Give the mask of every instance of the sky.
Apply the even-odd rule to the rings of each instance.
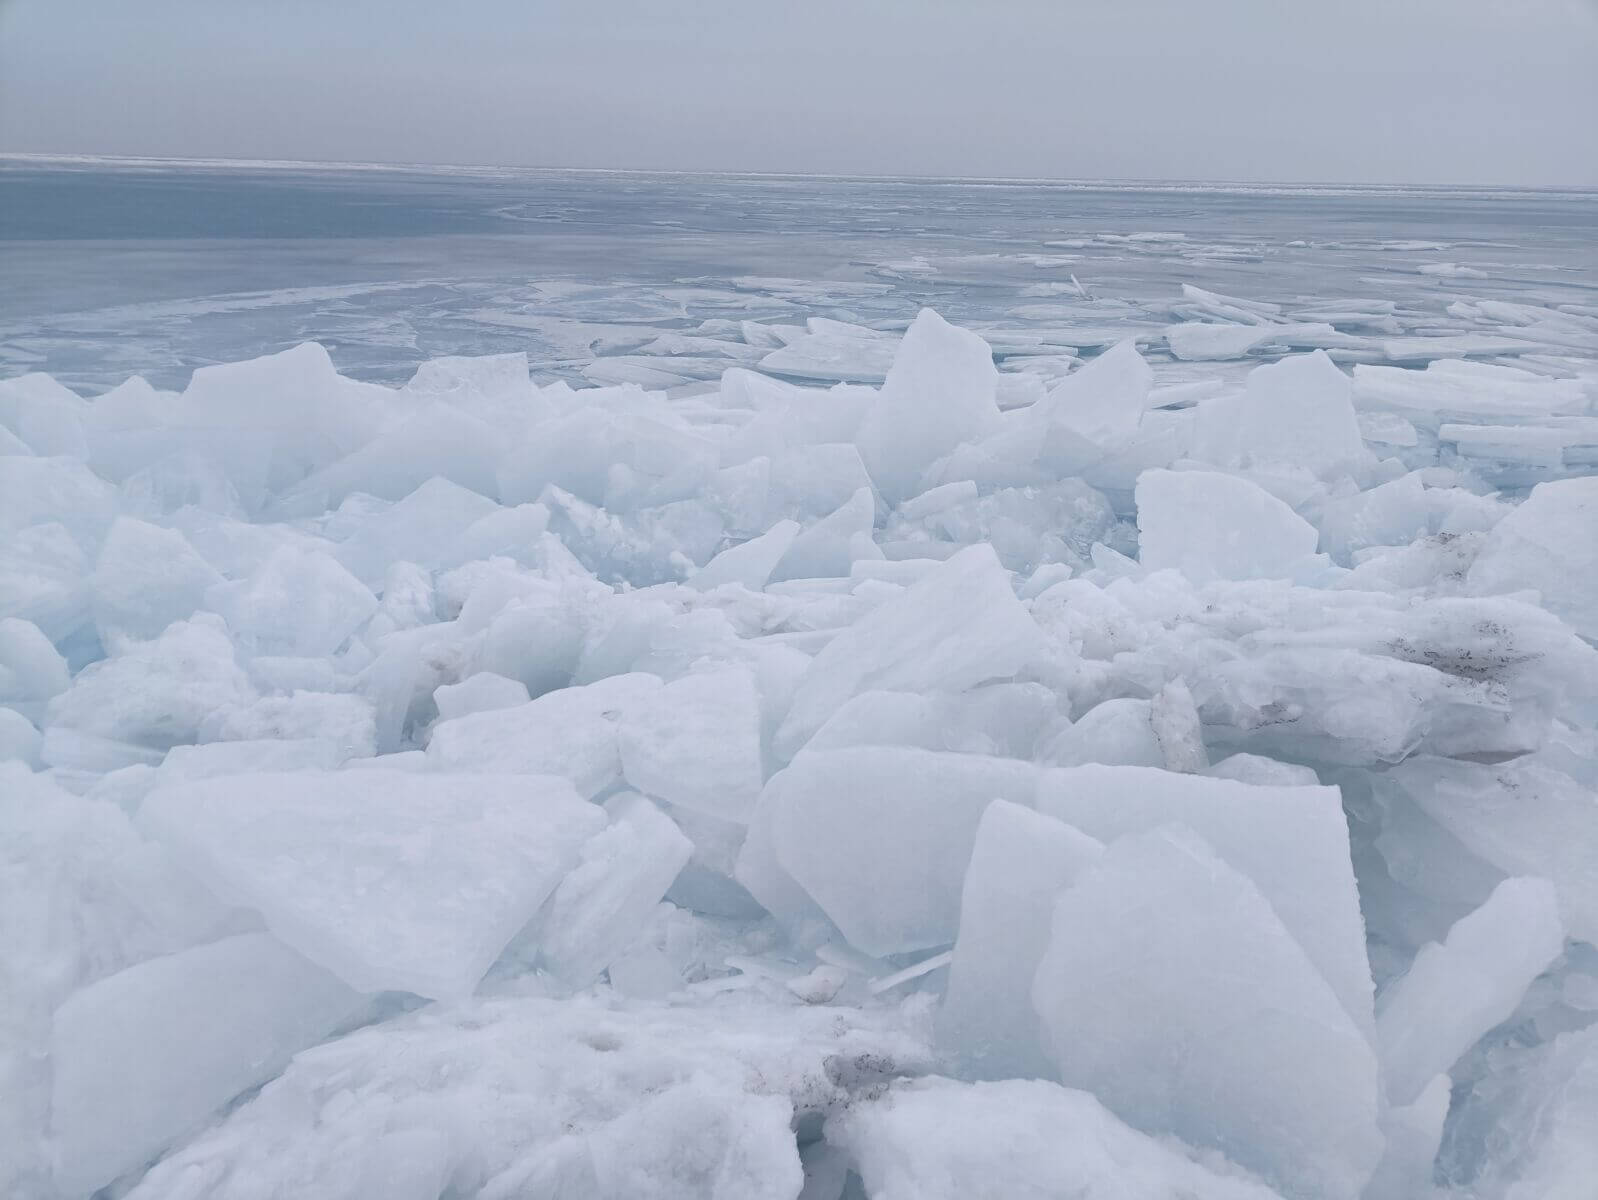
[[[0,152],[874,174],[1598,186],[1598,0],[455,0],[0,0]]]

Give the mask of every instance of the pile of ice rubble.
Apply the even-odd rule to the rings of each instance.
[[[340,378],[319,345],[199,371],[181,395],[133,380],[90,403],[36,374],[0,386],[0,1142],[0,1193],[15,1197],[126,1195],[129,1199],[530,1197],[1352,1199],[1589,1197],[1598,1159],[1598,480],[1525,446],[1517,429],[1591,420],[1594,380],[1457,361],[1344,373],[1319,351],[1255,368],[1241,387],[1160,390],[1131,342],[1005,407],[988,345],[925,310],[900,342],[883,387],[804,388],[739,369],[686,394],[531,384],[522,356],[434,360],[397,391]]]

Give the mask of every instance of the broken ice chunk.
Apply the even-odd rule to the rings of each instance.
[[[158,788],[145,799],[139,821],[222,898],[258,910],[275,935],[361,992],[400,990],[431,998],[459,999],[470,994],[494,960],[575,863],[582,843],[605,823],[603,811],[583,801],[564,779],[537,776],[451,775],[373,769],[356,772],[308,772],[238,776]]]
[[[871,539],[875,517],[875,499],[869,488],[861,488],[846,503],[796,537],[770,575],[772,581],[806,578],[835,578],[849,575],[852,563],[857,559],[879,559],[883,555]]]
[[[923,309],[903,336],[877,400],[860,427],[856,442],[874,483],[890,505],[919,493],[921,477],[929,466],[964,442],[973,441],[997,429],[1000,414],[996,399],[998,376],[989,347],[978,334],[952,326],[931,309]]]
[[[1557,890],[1562,918],[1571,938],[1598,944],[1598,878],[1591,865],[1598,860],[1598,794],[1566,774],[1525,758],[1493,766],[1431,757],[1414,757],[1382,776],[1382,785],[1397,789],[1478,858],[1508,874],[1538,877],[1551,881]]]
[[[113,647],[121,637],[155,638],[174,621],[188,618],[204,604],[207,589],[222,582],[222,576],[196,552],[182,533],[123,516],[114,521],[101,547],[90,584],[93,591],[92,609],[103,645]]]
[[[957,1056],[965,1073],[977,1078],[1048,1077],[1052,1073],[1031,999],[1032,981],[1047,943],[1056,896],[1104,851],[1101,843],[1064,823],[1008,801],[996,800],[983,813],[962,890],[958,936],[937,1028],[939,1043]]]
[[[670,683],[625,710],[616,727],[623,775],[630,784],[651,796],[727,820],[746,822],[764,781],[761,745],[761,699],[752,670],[744,667],[727,666],[696,671]]]
[[[1540,592],[1543,604],[1587,639],[1598,639],[1598,475],[1538,484],[1528,498],[1495,526],[1471,567],[1468,578],[1471,589],[1479,595],[1531,588]]]
[[[365,585],[328,554],[285,546],[270,557],[248,580],[215,585],[208,593],[207,606],[224,617],[235,636],[253,652],[266,655],[331,656],[378,607],[378,600]]]
[[[1116,698],[1099,702],[1074,723],[1049,740],[1040,750],[1040,761],[1049,766],[1072,767],[1089,763],[1157,767],[1166,766],[1165,755],[1152,724],[1150,701],[1131,698]]]
[[[1084,1200],[1278,1200],[1278,1194],[1227,1164],[1202,1161],[1198,1153],[1169,1139],[1156,1139],[1123,1123],[1090,1093],[1036,1080],[971,1083],[933,1077],[897,1084],[885,1095],[851,1105],[826,1123],[826,1139],[848,1152],[870,1196],[886,1200],[1043,1200],[1050,1197]]]
[[[996,797],[1026,802],[1035,786],[1036,767],[1016,760],[935,752],[901,747],[860,747],[840,750],[806,752],[768,782],[759,805],[770,814],[773,846],[781,865],[859,950],[878,957],[947,945],[954,941],[959,917],[960,891],[983,809]]]
[[[1318,531],[1283,502],[1248,480],[1215,472],[1154,469],[1138,476],[1136,495],[1140,563],[1152,570],[1175,568],[1197,584],[1223,579],[1288,578],[1315,562]]]
[[[1044,651],[1042,632],[1012,592],[1010,577],[989,545],[967,546],[892,600],[887,601],[837,635],[815,658],[802,679],[777,738],[777,752],[790,756],[850,697],[865,690],[920,691],[959,691],[986,681],[1012,676]]]
[[[594,797],[620,780],[621,768],[616,729],[618,721],[629,706],[641,702],[662,686],[658,676],[635,673],[607,677],[593,684],[550,691],[526,704],[470,714],[435,724],[427,750],[429,759],[443,769],[455,771],[484,771],[558,775],[570,780],[584,797]]]
[[[720,552],[689,580],[689,585],[702,591],[735,582],[752,591],[761,591],[800,533],[800,525],[791,519],[778,522],[763,534]]]
[[[476,673],[457,684],[443,684],[434,690],[434,698],[441,722],[475,713],[515,707],[529,702],[530,698],[527,688],[522,682],[484,671]]]
[[[74,993],[56,1011],[49,1050],[54,1072],[51,1124],[57,1162],[54,1181],[64,1194],[87,1195],[146,1162],[173,1141],[194,1130],[233,1097],[279,1072],[295,1053],[316,1042],[358,1011],[365,1000],[326,971],[299,956],[270,935],[254,932],[136,964]]]
[[[1358,1030],[1372,1034],[1372,985],[1341,797],[1337,788],[1261,786],[1141,767],[1088,765],[1074,768],[1047,770],[1040,775],[1036,808],[1104,842],[1178,821],[1196,831],[1221,858],[1252,881],[1328,983]]]
[[[638,937],[639,930],[691,855],[694,846],[668,817],[642,796],[624,793],[607,803],[612,822],[583,844],[579,863],[562,880],[528,931],[518,941],[535,950],[540,965],[566,987],[577,989],[591,984],[613,959]]]
[[[1388,1102],[1400,1106],[1412,1103],[1435,1075],[1448,1070],[1483,1034],[1510,1016],[1533,980],[1564,950],[1564,935],[1554,887],[1543,879],[1513,878],[1500,883],[1485,903],[1453,925],[1444,941],[1421,948],[1408,972],[1384,993],[1376,1025]]]
[[[1057,901],[1048,945],[1032,993],[1063,1083],[1092,1091],[1113,1111],[1138,1128],[1215,1149],[1298,1195],[1326,1200],[1357,1200],[1381,1153],[1377,1064],[1373,1050],[1262,893],[1188,829],[1171,827],[1117,841]]]

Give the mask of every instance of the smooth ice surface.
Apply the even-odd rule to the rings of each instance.
[[[854,1107],[827,1127],[828,1140],[846,1149],[873,1200],[1034,1200],[1070,1196],[1083,1200],[1166,1200],[1178,1196],[1199,1200],[1272,1200],[1278,1193],[1223,1163],[1207,1162],[1182,1144],[1153,1138],[1121,1122],[1091,1094],[1043,1081],[968,1083],[934,1077],[894,1086],[885,1095]]]
[[[1062,1083],[1091,1091],[1123,1119],[1148,1132],[1169,1133],[1194,1145],[1214,1148],[1296,1195],[1355,1200],[1380,1156],[1378,1064],[1372,1048],[1261,891],[1188,830],[1175,826],[1117,841],[1056,903],[1049,941],[1032,992]]]
[[[137,964],[74,993],[55,1012],[49,1047],[54,1072],[51,1111],[57,1185],[69,1195],[91,1192],[147,1161],[175,1139],[190,1132],[235,1095],[279,1073],[294,1053],[319,1041],[364,1004],[361,996],[269,935],[257,933],[237,936]]]
[[[241,775],[160,788],[145,799],[140,821],[225,899],[255,909],[278,937],[361,992],[406,991],[434,999],[469,996],[498,954],[574,865],[583,841],[605,824],[603,812],[579,798],[567,781],[551,777],[371,771]]]
[[[1055,898],[1104,852],[1101,843],[1066,824],[1009,801],[996,800],[983,812],[962,891],[958,935],[937,1027],[939,1046],[957,1056],[963,1071],[977,1078],[1047,1078],[1052,1072],[1032,1002],[1032,982],[1049,938]]]

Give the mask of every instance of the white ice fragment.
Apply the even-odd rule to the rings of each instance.
[[[364,584],[328,554],[286,546],[272,555],[248,580],[218,584],[208,591],[207,606],[222,615],[237,638],[255,654],[324,656],[333,654],[378,607],[378,600]]]
[[[1113,1111],[1139,1129],[1215,1149],[1298,1195],[1326,1200],[1357,1200],[1381,1153],[1377,1064],[1373,1050],[1260,890],[1184,827],[1170,827],[1119,840],[1062,895],[1055,906],[1050,940],[1032,994],[1063,1083],[1094,1092]]]
[[[1434,1168],[1451,1102],[1451,1079],[1441,1073],[1430,1081],[1415,1100],[1406,1105],[1388,1107],[1383,1114],[1382,1129],[1386,1142],[1381,1160],[1361,1200],[1418,1200],[1433,1194]]]
[[[497,504],[484,496],[445,478],[433,477],[390,507],[363,520],[355,532],[336,549],[335,558],[368,587],[379,587],[393,562],[406,561],[430,567],[450,565],[460,560],[462,543],[469,528],[501,510]]]
[[[302,958],[270,935],[254,932],[136,964],[74,993],[56,1011],[49,1045],[54,1074],[51,1123],[56,1160],[55,1181],[63,1194],[87,1195],[151,1159],[172,1142],[197,1129],[232,1097],[280,1072],[295,1053],[319,1041],[362,1006],[364,1000],[329,973]]]
[[[553,690],[523,705],[470,714],[435,724],[427,750],[429,759],[445,770],[559,775],[570,780],[584,797],[594,797],[621,779],[621,765],[617,742],[617,724],[628,707],[646,699],[663,685],[657,676],[637,673],[611,676],[590,685]]]
[[[1359,1031],[1373,1033],[1372,986],[1365,948],[1365,933],[1351,861],[1346,820],[1338,788],[1326,787],[1262,786],[1142,767],[1090,765],[1041,773],[1035,807],[1108,844],[1120,836],[1151,831],[1176,822],[1195,830],[1224,861],[1252,881],[1328,983]]]
[[[805,1004],[827,1004],[835,998],[849,978],[849,972],[843,968],[823,963],[804,975],[785,981],[785,987]]]
[[[1369,459],[1356,419],[1350,379],[1321,350],[1257,367],[1249,374],[1237,417],[1236,439],[1243,465],[1256,468],[1276,464],[1302,468],[1325,480],[1363,467]]]
[[[17,761],[33,769],[40,765],[39,754],[42,742],[42,735],[29,719],[14,708],[0,706],[0,761]]]
[[[1591,865],[1598,860],[1598,797],[1591,787],[1535,761],[1517,760],[1497,765],[1479,764],[1441,758],[1415,757],[1386,774],[1382,783],[1397,789],[1478,858],[1507,874],[1540,877],[1554,883],[1564,924],[1572,939],[1598,944],[1598,878]]]
[[[768,782],[758,804],[769,816],[775,855],[784,869],[840,929],[854,947],[877,957],[952,944],[958,925],[961,888],[983,810],[996,797],[1026,802],[1035,786],[1036,767],[1015,760],[895,747],[859,747],[833,751],[807,751]]]
[[[201,724],[217,712],[253,702],[256,693],[234,658],[234,648],[221,624],[213,615],[201,614],[190,621],[173,624],[156,639],[135,644],[118,656],[93,663],[77,675],[70,689],[51,700],[45,727],[47,737],[60,729],[158,752],[197,738]],[[59,759],[55,765],[72,765]]]
[[[34,623],[17,617],[0,617],[0,704],[14,708],[36,723],[41,719],[47,702],[70,687],[71,677],[65,661],[45,634]]]
[[[1072,767],[1089,763],[1154,767],[1164,767],[1167,759],[1152,722],[1150,701],[1132,698],[1117,698],[1102,701],[1051,739],[1040,749],[1040,761],[1049,766]]]
[[[1135,340],[1126,338],[1056,384],[1037,409],[1037,416],[1068,430],[1095,445],[1110,447],[1130,437],[1140,425],[1153,382],[1152,370],[1138,352]]]
[[[530,698],[527,688],[522,682],[484,671],[476,673],[456,684],[444,684],[436,688],[433,694],[441,722],[477,713],[515,707],[529,702]]]
[[[983,812],[962,890],[958,935],[937,1028],[939,1044],[957,1057],[963,1073],[976,1078],[1044,1077],[1052,1074],[1032,1000],[1032,981],[1048,941],[1055,898],[1104,851],[1101,843],[1064,823],[1008,801],[996,800]]]
[[[865,690],[911,691],[958,691],[986,681],[1013,676],[1044,650],[1041,631],[1011,590],[1010,578],[989,545],[974,545],[963,549],[898,596],[883,603],[832,639],[813,661],[804,676],[776,739],[778,752],[790,756],[850,697]]]
[[[1163,759],[1163,766],[1169,771],[1189,773],[1202,771],[1210,765],[1203,738],[1201,719],[1190,690],[1182,680],[1174,680],[1166,684],[1151,698],[1149,720]]]
[[[1536,588],[1545,606],[1587,639],[1598,639],[1598,475],[1538,484],[1527,498],[1494,527],[1469,571],[1468,584],[1477,595]]]
[[[698,670],[670,683],[626,709],[616,727],[623,775],[629,784],[651,796],[726,820],[746,822],[764,781],[761,744],[761,699],[753,672],[748,667],[728,666]]]
[[[952,326],[931,309],[923,309],[903,336],[877,400],[860,427],[856,443],[877,488],[891,505],[919,493],[921,477],[929,466],[964,442],[974,441],[996,430],[1000,418],[996,398],[998,379],[990,348],[978,334]]]
[[[398,989],[431,998],[458,999],[469,995],[505,945],[541,905],[576,860],[582,842],[605,823],[602,811],[578,798],[568,782],[550,777],[369,771],[249,775],[158,788],[145,799],[139,820],[220,896],[260,912],[269,929],[289,945],[363,993]]]
[[[173,622],[187,618],[204,605],[208,589],[223,582],[220,574],[197,553],[181,532],[121,516],[112,525],[101,547],[90,584],[93,591],[92,609],[103,645],[111,648],[122,636],[143,639],[155,638]]]
[[[1288,578],[1314,561],[1318,531],[1284,503],[1249,480],[1215,472],[1156,469],[1141,473],[1136,488],[1140,562],[1150,570],[1176,568],[1196,584],[1225,579]]]
[[[567,988],[587,987],[635,939],[649,914],[660,901],[692,853],[692,844],[661,810],[640,795],[624,793],[607,803],[612,822],[582,845],[580,860],[559,884],[529,930],[519,941],[536,950],[539,964]]]
[[[848,1152],[869,1196],[882,1200],[1039,1200],[1068,1197],[1078,1200],[1276,1200],[1278,1194],[1223,1163],[1204,1162],[1196,1152],[1169,1139],[1156,1139],[1123,1123],[1089,1093],[1038,1080],[967,1083],[934,1077],[898,1084],[885,1095],[851,1106],[827,1122],[826,1139]]]
[[[848,576],[855,559],[878,559],[883,555],[871,539],[875,517],[875,500],[870,488],[861,488],[840,507],[796,537],[770,575],[772,581],[806,578],[832,578]]]
[[[702,591],[735,582],[752,591],[761,591],[800,533],[800,525],[796,521],[784,520],[778,522],[763,534],[722,551],[689,579],[689,585]]]
[[[1510,1016],[1533,980],[1564,950],[1564,936],[1555,888],[1542,879],[1510,878],[1499,884],[1485,903],[1454,924],[1444,941],[1423,946],[1406,974],[1384,993],[1376,1021],[1387,1099],[1400,1107],[1414,1102],[1433,1077],[1445,1071],[1486,1032]]]

